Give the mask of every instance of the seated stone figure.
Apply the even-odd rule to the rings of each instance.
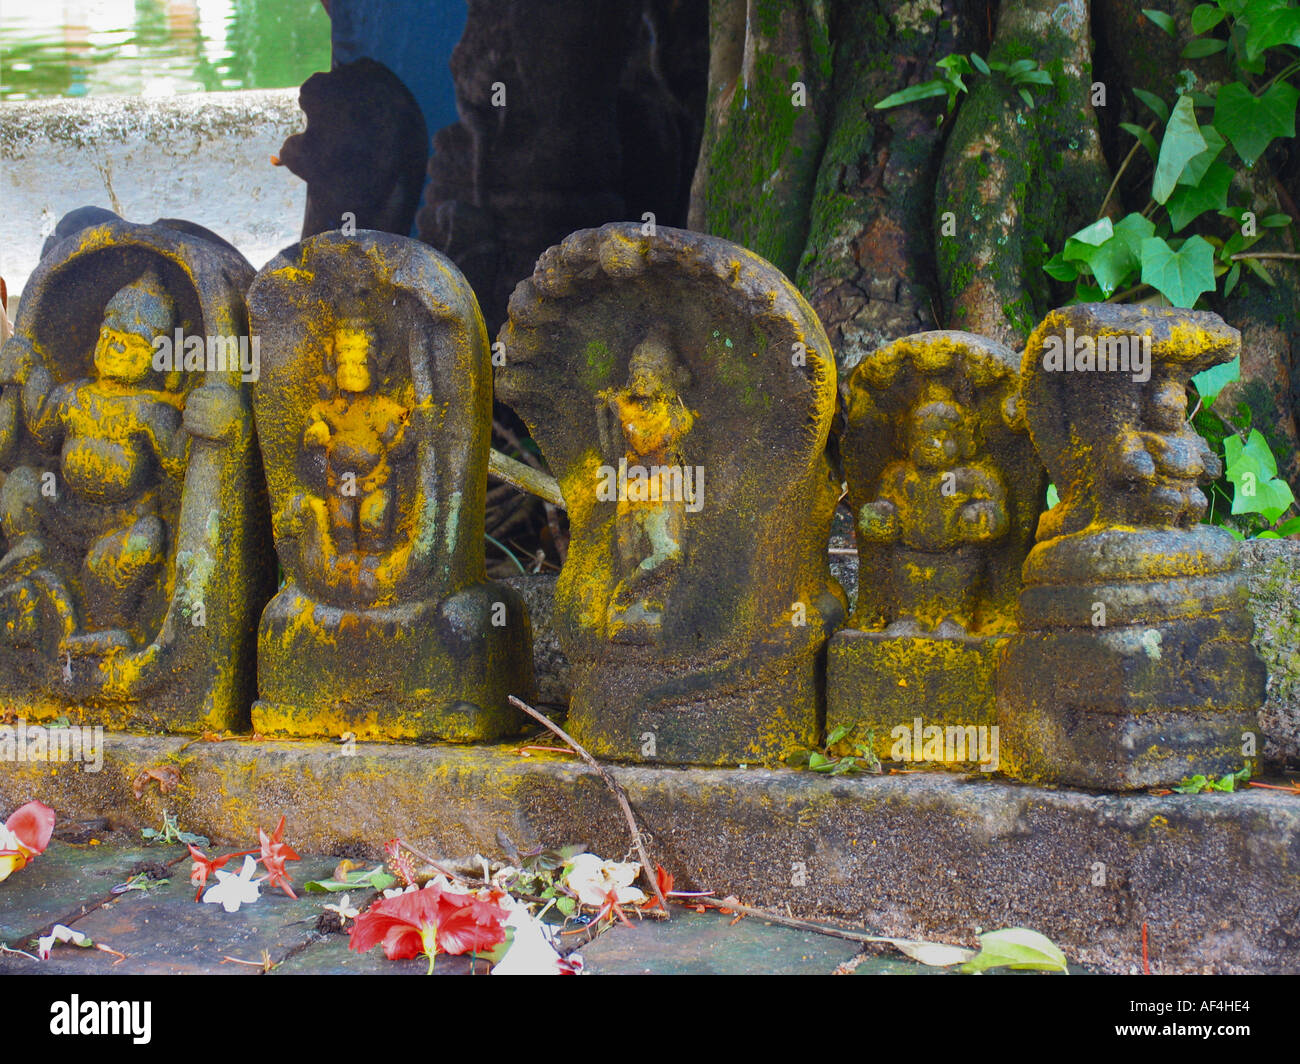
[[[415,439],[408,434],[410,409],[378,391],[374,378],[379,334],[366,319],[343,320],[331,336],[335,395],[311,405],[300,444],[309,464],[316,453],[323,459],[324,479],[316,494],[295,496],[293,504],[311,527],[304,544],[318,565],[335,570],[345,579],[360,579],[362,572],[373,571],[377,558],[392,548],[398,486],[395,482],[394,463],[411,452]]]
[[[617,421],[625,447],[627,468],[639,466],[647,472],[635,490],[619,493],[615,533],[623,575],[614,591],[610,607],[610,623],[619,642],[646,642],[654,638],[650,630],[661,624],[662,601],[654,599],[651,586],[662,587],[667,574],[682,561],[687,500],[681,473],[684,467],[682,443],[696,419],[681,399],[676,380],[679,368],[672,351],[662,337],[653,334],[637,345],[629,359],[627,384],[621,388],[600,390],[598,416],[607,448],[613,449],[607,420],[610,412]]]
[[[1264,669],[1249,642],[1252,626],[1236,545],[1226,530],[1201,523],[1208,502],[1202,488],[1221,473],[1221,463],[1187,421],[1187,379],[1212,365],[1227,361],[1240,349],[1240,335],[1212,313],[1085,303],[1051,312],[1030,337],[1025,353],[1022,390],[1026,421],[1060,496],[1059,503],[1044,514],[1025,566],[1019,605],[1022,632],[1009,646],[998,676],[998,717],[1009,767],[1019,777],[1113,790],[1175,784],[1185,776],[1233,773],[1252,757],[1249,741],[1264,694]],[[1078,345],[1141,356],[1148,374],[1061,370],[1053,354],[1063,349],[1062,337]]]
[[[467,282],[443,256],[410,239],[372,232],[352,238],[328,232],[287,249],[257,275],[248,299],[266,353],[252,396],[266,470],[276,547],[286,580],[263,614],[258,637],[260,697],[251,715],[261,734],[422,741],[485,741],[516,731],[522,717],[508,703],[508,695],[532,696],[531,631],[522,600],[513,590],[486,580],[483,524],[491,409],[491,368],[481,316]]]
[[[928,728],[990,727],[995,716],[995,665],[1013,625],[1020,566],[1029,549],[1045,489],[1044,475],[1019,414],[1017,359],[1007,347],[969,333],[946,331],[909,335],[870,353],[856,366],[844,389],[845,428],[840,444],[856,523],[859,564],[858,598],[853,618],[829,641],[827,729],[846,729],[845,752],[871,735],[881,761],[895,757],[897,729],[911,731],[918,716]],[[925,761],[937,767],[976,768],[977,756],[964,748],[949,761]],[[921,750],[906,760],[922,760]]]
[[[914,635],[929,631],[939,636],[963,636],[973,625],[985,560],[984,546],[1005,535],[1009,526],[1007,495],[1001,474],[989,461],[977,458],[970,414],[942,386],[933,386],[908,413],[906,458],[892,462],[882,473],[878,500],[862,505],[857,522],[859,544],[876,544],[893,551],[893,574],[898,600],[897,615],[884,630],[889,635]],[[914,579],[918,564],[939,569],[928,581]],[[941,557],[937,565],[925,556]]]
[[[113,217],[97,221],[83,214],[64,226],[67,236],[48,250],[24,291],[15,334],[0,351],[0,515],[5,545],[0,561],[0,699],[34,719],[67,715],[86,723],[172,732],[246,728],[251,697],[251,623],[269,594],[273,575],[254,545],[265,533],[264,500],[259,490],[252,419],[239,365],[208,363],[207,352],[248,347],[244,292],[252,268],[220,238],[180,220],[141,226]]]
[[[5,479],[0,502],[9,550],[0,563],[0,609],[7,615],[0,635],[19,643],[35,639],[39,600],[46,599],[59,619],[61,651],[74,655],[132,646],[147,638],[150,618],[138,609],[149,590],[156,599],[175,513],[164,513],[163,481],[178,482],[186,467],[188,436],[181,428],[180,396],[149,388],[145,382],[152,375],[153,337],[172,333],[175,307],[154,272],[121,289],[107,304],[92,359],[93,376],[57,384],[43,365],[21,365],[16,373],[28,432],[42,453],[59,456],[56,475],[43,481],[40,469],[21,465]],[[56,537],[83,555],[78,574],[69,581],[50,568],[50,537]]]

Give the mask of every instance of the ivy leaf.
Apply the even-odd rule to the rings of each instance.
[[[1201,34],[1215,27],[1226,16],[1226,12],[1215,4],[1203,3],[1197,5],[1191,15],[1191,26],[1194,34]]]
[[[1113,224],[1108,217],[1103,217],[1067,238],[1062,254],[1067,259],[1086,261],[1091,253],[1090,249],[1098,247],[1112,237],[1114,231]]]
[[[1245,44],[1247,57],[1253,60],[1268,48],[1284,44],[1300,47],[1300,9],[1290,6],[1283,0],[1249,0],[1242,14],[1249,27]]]
[[[1076,265],[1065,260],[1062,253],[1058,252],[1042,267],[1054,280],[1066,282],[1074,281],[1079,275],[1079,269]]]
[[[1211,125],[1202,125],[1199,129],[1208,146],[1205,151],[1189,160],[1178,180],[1178,184],[1189,185],[1198,185],[1214,160],[1219,156],[1226,144],[1224,137]]]
[[[875,109],[883,109],[895,107],[933,97],[947,95],[949,90],[942,81],[936,79],[908,87],[892,94],[875,104]]]
[[[1170,112],[1168,107],[1161,98],[1145,90],[1136,88],[1132,90],[1136,98],[1138,99],[1154,112],[1161,122],[1168,122]]]
[[[1142,9],[1142,13],[1152,22],[1171,37],[1176,35],[1176,26],[1172,16],[1167,13],[1152,9]]]
[[[1286,482],[1277,477],[1276,461],[1265,439],[1258,429],[1252,429],[1245,443],[1236,434],[1228,437],[1224,441],[1227,479],[1234,484],[1232,514],[1259,513],[1272,524],[1295,502],[1293,493]]]
[[[1067,241],[1063,256],[1084,262],[1091,271],[1104,296],[1109,297],[1125,279],[1139,270],[1141,263],[1141,246],[1143,241],[1154,236],[1155,224],[1134,211],[1113,226],[1108,219],[1102,219],[1111,234],[1099,244],[1089,247],[1087,240],[1079,241],[1083,234],[1096,229],[1101,223],[1095,223]]]
[[[1236,356],[1232,360],[1209,368],[1192,376],[1191,380],[1203,401],[1203,405],[1211,405],[1225,386],[1229,383],[1240,379],[1240,357]]]
[[[1209,210],[1219,210],[1226,207],[1229,188],[1233,177],[1232,168],[1222,162],[1215,161],[1198,184],[1194,186],[1179,185],[1171,195],[1166,204],[1169,214],[1173,232],[1177,233],[1195,218]]]
[[[1189,161],[1207,150],[1208,146],[1200,131],[1192,100],[1185,95],[1180,96],[1169,118],[1163,138],[1152,184],[1152,197],[1161,205],[1166,202]]]
[[[1285,81],[1275,83],[1258,99],[1241,82],[1233,82],[1219,88],[1214,111],[1214,124],[1229,140],[1247,166],[1252,166],[1275,137],[1295,137],[1295,114],[1300,92]]]
[[[1214,252],[1212,245],[1198,235],[1187,239],[1178,251],[1174,251],[1162,238],[1154,237],[1143,240],[1140,247],[1141,267],[1141,281],[1162,293],[1174,306],[1190,309],[1201,294],[1215,289],[1215,279],[1213,270]]]
[[[1134,136],[1142,145],[1154,161],[1157,157],[1159,149],[1154,137],[1144,127],[1131,123],[1120,123],[1120,128]]]
[[[980,936],[981,950],[975,957],[963,965],[962,972],[975,973],[998,967],[1068,972],[1067,961],[1062,951],[1043,934],[1024,928],[1012,928],[986,933]]]
[[[1228,42],[1217,38],[1203,38],[1189,41],[1181,53],[1181,58],[1192,59],[1203,58],[1217,53],[1226,49]]]

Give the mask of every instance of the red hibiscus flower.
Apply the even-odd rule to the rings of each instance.
[[[437,954],[444,953],[453,955],[488,951],[506,939],[504,921],[509,914],[495,902],[503,895],[494,891],[485,898],[472,894],[460,894],[446,890],[436,883],[423,888],[377,902],[357,918],[350,932],[350,948],[361,953],[382,943],[386,957],[391,960],[427,957],[431,974]]]
[[[50,841],[56,817],[54,810],[37,801],[31,801],[15,810],[0,828],[0,881],[4,880],[14,871],[22,869],[34,857],[44,852]]]
[[[285,861],[300,861],[299,855],[282,840],[286,818],[282,815],[274,832],[269,837],[263,829],[259,828],[259,837],[261,845],[261,861],[268,874],[267,879],[272,886],[277,886],[289,896],[296,899],[289,876],[285,868]]]

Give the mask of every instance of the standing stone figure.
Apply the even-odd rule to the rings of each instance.
[[[1011,630],[1020,567],[1030,547],[1046,484],[1020,413],[1016,356],[1001,344],[963,332],[931,332],[904,337],[869,354],[856,366],[843,391],[846,420],[841,446],[857,530],[860,591],[850,624],[832,638],[828,654],[828,731],[844,730],[848,748],[867,741],[882,760],[892,758],[955,767],[996,768],[988,745],[983,760],[964,729],[992,726],[995,709],[994,669]],[[962,729],[961,750],[925,744],[919,751],[910,748],[926,728]]]
[[[570,518],[570,551],[556,588],[555,625],[574,670],[569,722],[577,738],[598,756],[629,760],[714,764],[774,762],[819,737],[819,661],[827,635],[843,618],[847,605],[827,566],[825,547],[838,490],[826,452],[835,400],[835,371],[829,345],[808,305],[776,268],[734,244],[687,231],[616,224],[576,233],[545,253],[511,299],[497,394],[523,416],[561,486]]]
[[[269,594],[269,572],[253,547],[266,525],[246,384],[255,364],[256,348],[250,349],[243,293],[253,270],[234,250],[184,223],[131,224],[115,218],[81,229],[50,249],[28,284],[14,336],[0,354],[0,452],[5,470],[0,502],[5,548],[0,561],[0,670],[4,701],[28,717],[75,715],[88,723],[185,732],[245,727],[252,690],[252,620]]]
[[[1220,474],[1222,465],[1187,420],[1187,379],[1238,354],[1241,336],[1213,313],[1095,303],[1052,311],[1029,339],[1022,368],[1025,413],[1033,439],[1059,492],[1060,503],[1044,514],[1025,566],[1019,613],[1023,633],[1010,644],[998,681],[998,711],[1005,759],[1019,777],[1113,790],[1175,784],[1187,775],[1232,773],[1254,758],[1265,672],[1249,641],[1253,629],[1236,545],[1225,529],[1199,524],[1208,504],[1201,488]]]
[[[353,237],[327,232],[285,250],[259,273],[248,295],[254,326],[263,343],[263,371],[252,395],[266,469],[275,541],[286,580],[262,615],[258,644],[259,700],[253,708],[253,724],[260,734],[424,741],[490,741],[517,730],[521,720],[507,696],[532,696],[531,630],[522,599],[513,590],[486,580],[484,553],[484,504],[491,410],[491,373],[486,335],[473,294],[459,271],[437,252],[404,237],[365,231]]]

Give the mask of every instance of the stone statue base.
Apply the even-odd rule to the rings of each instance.
[[[519,732],[522,715],[507,702],[509,694],[529,700],[533,693],[530,624],[521,596],[511,588],[489,582],[478,584],[438,602],[425,601],[389,608],[344,610],[315,603],[290,584],[279,592],[263,613],[258,642],[260,700],[252,708],[254,730],[263,736],[339,737],[351,732],[357,740],[486,742]]]
[[[777,656],[755,653],[750,659],[719,664],[713,669],[695,659],[673,662],[650,656],[641,648],[612,644],[601,660],[573,664],[573,694],[567,728],[594,756],[611,760],[706,765],[777,764],[797,748],[814,746],[818,735],[818,665],[813,652]]]
[[[836,752],[852,755],[854,744],[868,742],[885,767],[951,769],[965,771],[998,768],[979,765],[978,747],[962,744],[956,748],[957,757],[934,759],[927,754],[927,743],[914,741],[914,724],[919,718],[922,728],[987,728],[996,724],[995,671],[999,654],[1008,643],[1008,636],[940,639],[844,629],[830,639],[827,658],[827,733],[847,725],[853,729]]]
[[[1013,639],[998,675],[998,712],[1004,760],[1017,778],[1111,790],[1173,785],[1188,776],[1231,773],[1257,760],[1260,738],[1257,712],[1264,699],[1265,670],[1249,641],[1253,630],[1244,575],[1236,564],[1237,547],[1226,531],[1199,525],[1190,531],[1109,529],[1059,537],[1037,547],[1027,559],[1021,605],[1024,634]]]

